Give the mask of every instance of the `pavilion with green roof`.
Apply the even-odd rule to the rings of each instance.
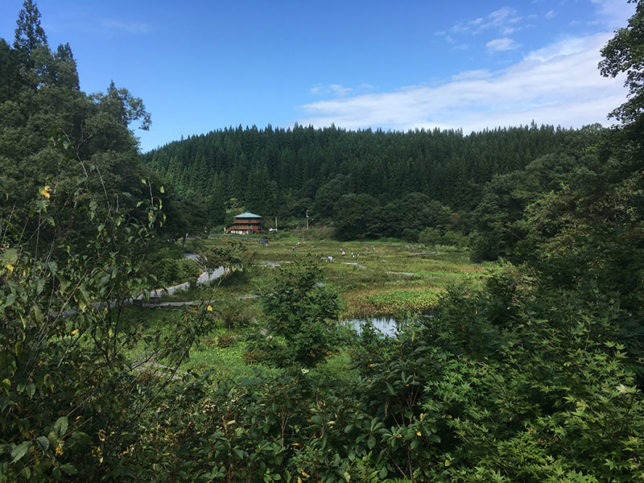
[[[233,224],[226,231],[227,233],[242,234],[259,234],[262,229],[262,216],[247,212],[241,214],[236,216]]]

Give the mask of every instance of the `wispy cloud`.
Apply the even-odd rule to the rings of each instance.
[[[521,46],[511,38],[503,37],[505,38],[500,38],[491,40],[486,43],[487,49],[493,52],[506,51],[515,49]]]
[[[544,63],[549,61],[558,57],[575,55],[582,52],[588,48],[588,37],[567,37],[543,48],[535,50],[527,54],[528,55],[524,58],[529,61],[535,61]],[[598,52],[600,48],[598,47]]]
[[[486,16],[463,21],[451,26],[446,30],[436,32],[436,35],[443,37],[454,49],[463,50],[469,48],[466,39],[473,35],[477,35],[485,32],[506,37],[521,29],[521,22],[524,18],[518,14],[517,10],[508,7],[504,7],[493,11]],[[489,50],[494,51],[509,50],[519,45],[513,44],[507,40],[495,39],[488,47]]]
[[[464,71],[451,77],[452,82],[453,81],[490,78],[492,75],[489,70],[483,69],[479,69],[473,70]]]
[[[114,34],[122,33],[133,34],[145,34],[152,31],[151,25],[141,22],[135,22],[123,21],[112,18],[102,18],[100,21],[100,25],[104,30]]]
[[[503,35],[508,35],[514,32],[517,28],[522,18],[515,9],[504,7],[490,13],[484,17],[480,17],[458,23],[449,28],[445,34],[461,34],[465,33],[472,34],[477,34],[487,30],[497,31]]]
[[[621,79],[602,78],[597,69],[600,58],[599,51],[612,34],[604,33],[591,36],[563,41],[530,53],[521,61],[506,69],[495,71],[467,71],[438,86],[415,86],[384,93],[356,95],[339,99],[325,100],[301,106],[306,115],[297,122],[319,126],[335,125],[350,129],[373,127],[401,130],[417,128],[461,128],[466,132],[499,126],[526,124],[532,121],[565,126],[576,126],[605,121],[607,113],[624,101],[625,93]]]
[[[338,97],[342,97],[351,94],[355,94],[373,89],[373,86],[367,83],[363,83],[356,87],[347,87],[340,84],[320,85],[315,86],[310,89],[310,92],[315,95],[330,95]]]
[[[635,8],[633,4],[626,3],[626,0],[591,0],[591,2],[597,6],[597,16],[600,23],[611,29],[625,25],[627,20],[634,12]]]

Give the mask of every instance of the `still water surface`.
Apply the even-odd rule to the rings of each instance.
[[[346,324],[360,333],[363,326],[367,321],[370,321],[376,329],[380,331],[384,336],[390,337],[395,335],[398,325],[397,321],[392,318],[388,318],[383,318],[359,319],[350,319],[346,321]]]

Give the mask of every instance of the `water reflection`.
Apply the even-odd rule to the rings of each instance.
[[[350,328],[354,330],[359,334],[360,334],[363,327],[367,322],[371,322],[375,329],[382,333],[383,336],[388,337],[394,337],[400,328],[400,324],[396,319],[389,317],[373,317],[375,318],[359,319],[353,319],[345,320],[344,323]],[[417,320],[422,323],[423,320],[431,319],[435,316],[432,314],[421,314]]]
[[[375,328],[385,336],[390,337],[395,336],[398,325],[397,321],[392,318],[373,318],[369,319],[351,319],[346,321],[347,325],[355,330],[360,334],[362,328],[367,322],[371,322]]]

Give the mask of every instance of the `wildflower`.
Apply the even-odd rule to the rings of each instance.
[[[212,306],[208,305],[207,307],[207,311],[212,312],[213,310]]]
[[[72,336],[74,336],[78,334],[79,333],[79,329],[74,329],[71,333]]]
[[[7,264],[6,267],[10,272],[13,272],[14,268],[15,267],[11,264]]]
[[[51,187],[49,186],[45,186],[40,190],[40,194],[47,199],[49,199],[51,195]]]

